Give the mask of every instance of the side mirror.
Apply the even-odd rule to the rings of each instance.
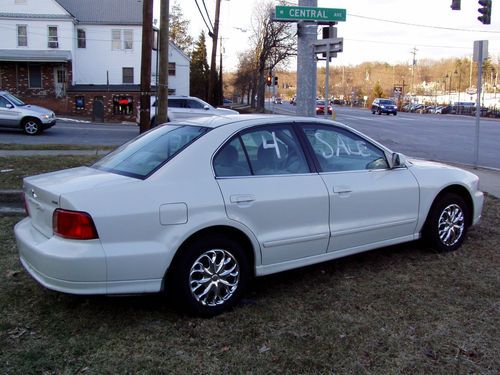
[[[392,154],[391,163],[391,169],[404,167],[406,166],[406,157],[402,154],[398,153],[394,153]]]
[[[205,105],[204,108],[204,110],[208,110],[211,108],[207,105]]]
[[[11,109],[15,107],[10,103],[6,103],[5,106],[6,108]]]

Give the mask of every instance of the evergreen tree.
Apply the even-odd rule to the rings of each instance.
[[[377,81],[373,89],[373,93],[372,94],[374,98],[379,98],[384,97],[384,92],[381,86],[380,81]]]
[[[202,30],[196,42],[191,56],[190,73],[190,95],[198,97],[207,100],[208,96],[209,67],[207,60],[206,38],[204,33]]]
[[[169,37],[171,42],[172,42],[183,51],[186,55],[190,56],[192,49],[193,39],[189,33],[189,27],[190,21],[184,18],[183,12],[181,7],[177,1],[175,1],[169,14]]]

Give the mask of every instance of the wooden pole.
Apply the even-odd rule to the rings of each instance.
[[[140,134],[150,129],[150,108],[151,84],[152,42],[152,32],[153,0],[143,0],[143,16],[142,39],[141,66],[140,100]]]

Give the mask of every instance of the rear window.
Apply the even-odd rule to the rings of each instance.
[[[97,169],[142,179],[146,178],[166,163],[190,144],[207,132],[209,128],[193,126],[180,126],[166,125],[157,128],[144,134],[125,144],[102,159],[95,163],[92,167]]]

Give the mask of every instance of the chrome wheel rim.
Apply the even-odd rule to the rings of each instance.
[[[35,134],[38,130],[38,125],[36,122],[32,121],[27,121],[25,125],[25,131],[29,134]]]
[[[440,239],[444,245],[449,246],[453,246],[459,241],[462,236],[465,226],[464,215],[463,211],[459,205],[455,204],[451,204],[444,209],[441,214],[439,218],[438,226],[438,230]]]
[[[189,274],[189,282],[191,293],[198,302],[205,306],[216,306],[224,303],[233,296],[237,289],[240,276],[240,272],[238,263],[233,255],[225,250],[219,249],[212,249],[199,256],[194,262]]]

